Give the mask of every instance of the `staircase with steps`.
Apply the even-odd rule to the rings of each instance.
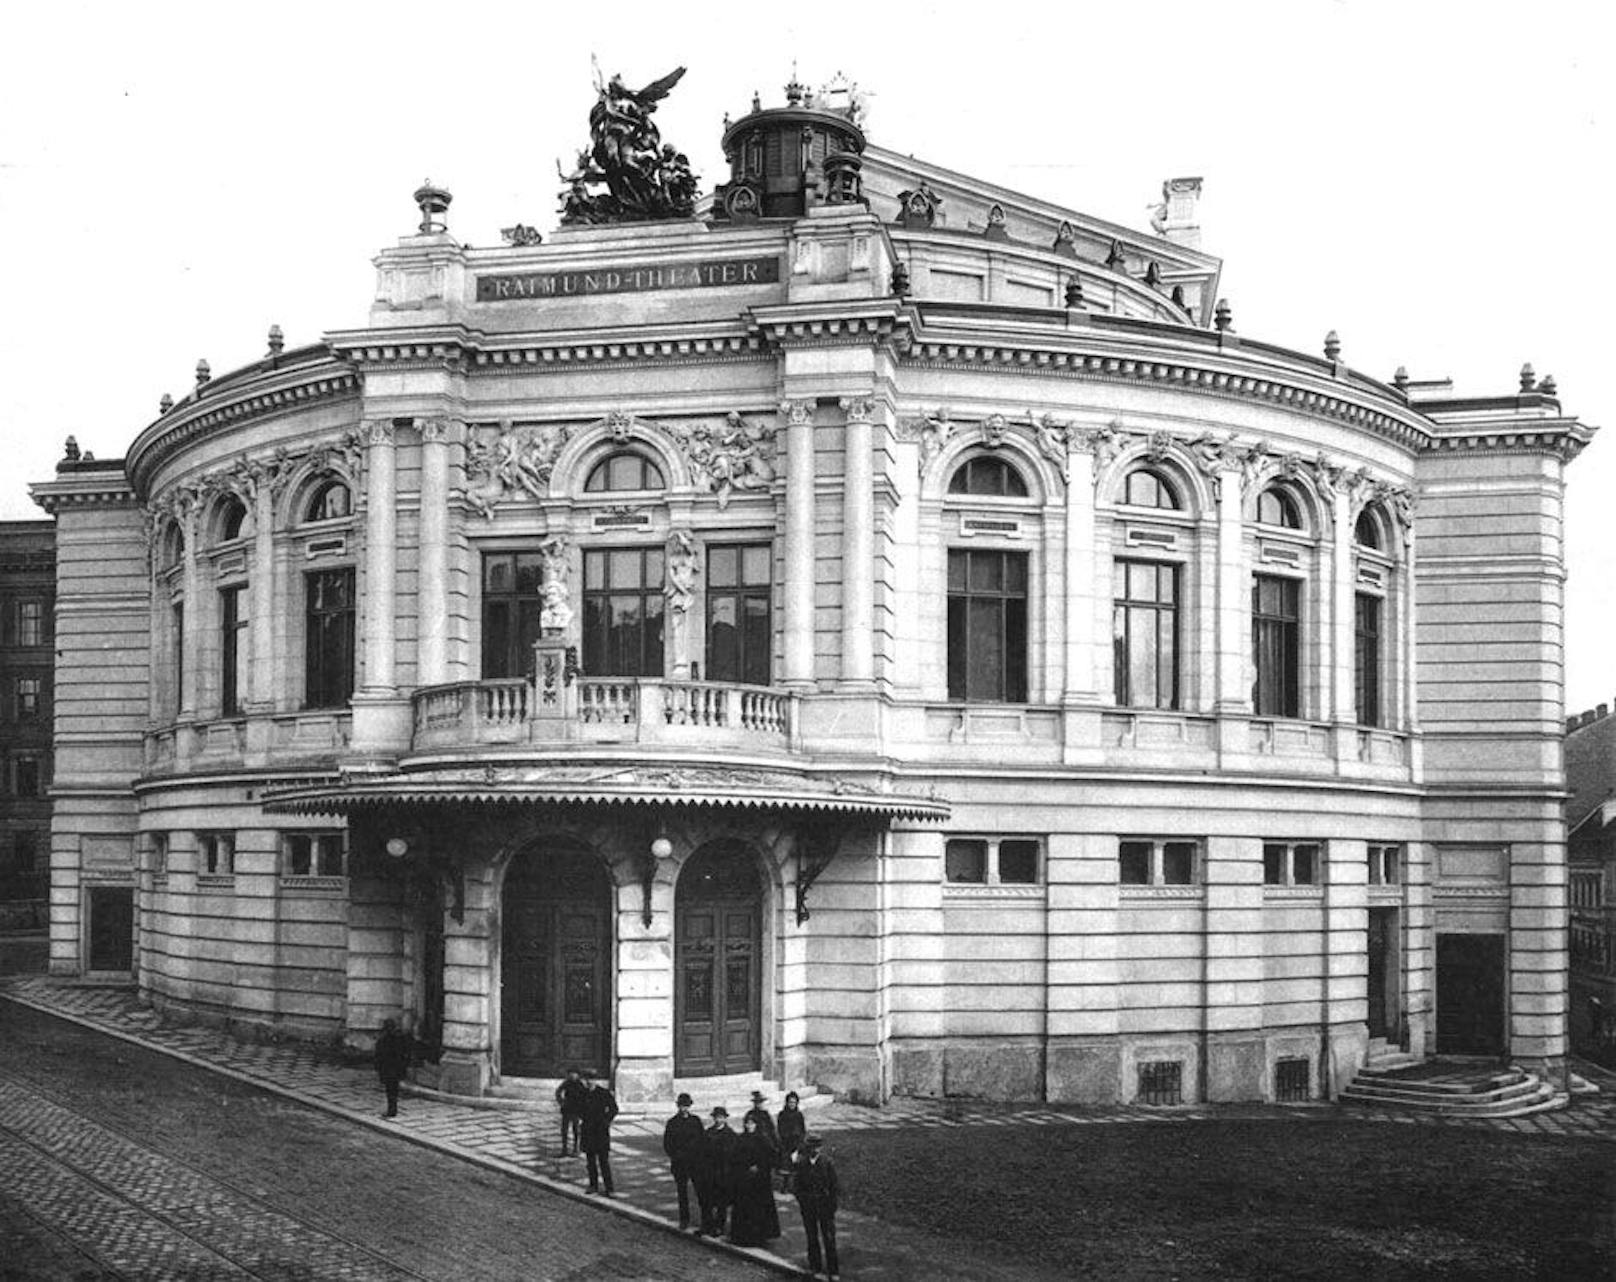
[[[1382,1046],[1378,1049],[1372,1046],[1369,1060],[1340,1095],[1341,1102],[1375,1109],[1390,1108],[1453,1117],[1508,1118],[1565,1108],[1568,1096],[1534,1074],[1513,1066],[1501,1067],[1493,1060],[1423,1059]]]
[[[714,1106],[721,1105],[727,1109],[737,1127],[743,1114],[752,1107],[751,1092],[760,1090],[765,1096],[765,1105],[773,1115],[779,1113],[787,1089],[797,1090],[800,1109],[807,1113],[834,1101],[834,1095],[810,1084],[786,1088],[756,1072],[746,1074],[676,1079],[667,1101],[620,1102],[620,1116],[626,1119],[649,1116],[666,1117],[675,1111],[674,1099],[681,1092],[688,1092],[694,1100],[693,1112],[705,1119]],[[493,1087],[477,1102],[492,1108],[553,1108],[555,1091],[561,1078],[508,1078]]]

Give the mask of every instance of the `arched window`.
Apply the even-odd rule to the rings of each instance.
[[[1130,506],[1174,510],[1179,510],[1181,504],[1174,486],[1160,473],[1148,468],[1138,468],[1128,474],[1125,480],[1122,502]]]
[[[179,524],[171,524],[163,536],[161,562],[164,568],[170,568],[180,563],[184,553],[184,536]]]
[[[657,490],[665,488],[665,481],[659,468],[642,454],[621,451],[611,455],[595,466],[586,480],[585,491],[590,493]]]
[[[1356,522],[1354,536],[1356,544],[1362,547],[1378,551],[1383,549],[1383,538],[1380,524],[1371,510],[1366,508],[1359,515]]]
[[[227,542],[240,537],[247,514],[245,505],[240,498],[232,495],[225,498],[221,503],[217,517],[216,527],[218,542]]]
[[[1257,521],[1261,524],[1299,530],[1303,528],[1299,507],[1294,497],[1283,485],[1272,485],[1263,491],[1258,500]]]
[[[351,494],[346,484],[334,478],[320,483],[311,494],[305,509],[305,520],[311,522],[331,520],[346,517],[351,513]]]
[[[1013,497],[1028,497],[1027,486],[1021,474],[1009,464],[997,458],[979,456],[970,458],[955,471],[948,486],[948,493],[980,496]]]

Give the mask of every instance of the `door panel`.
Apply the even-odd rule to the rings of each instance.
[[[1436,991],[1437,1007],[1436,1047],[1438,1054],[1502,1055],[1505,1041],[1505,937],[1500,934],[1439,934],[1437,938]]]
[[[1368,914],[1367,963],[1368,1032],[1371,1037],[1396,1038],[1400,1033],[1400,981],[1397,958],[1398,910],[1394,908],[1370,908]]]
[[[89,969],[93,971],[130,971],[133,964],[133,934],[134,922],[133,889],[129,887],[105,886],[91,888],[89,892]]]
[[[603,870],[587,852],[533,852],[508,874],[503,899],[501,994],[501,1067],[504,1074],[519,1076],[559,1076],[572,1066],[604,1076],[609,1060],[610,1009],[607,965],[611,955],[610,887]]]
[[[755,1070],[760,1064],[761,889],[748,851],[735,845],[722,845],[700,853],[682,873],[676,904],[676,1073],[683,1075],[721,1075]]]

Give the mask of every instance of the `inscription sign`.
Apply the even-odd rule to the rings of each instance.
[[[476,299],[480,302],[524,301],[614,293],[690,289],[777,283],[781,275],[778,257],[761,257],[665,264],[649,263],[603,266],[571,271],[480,276],[477,280]]]
[[[651,524],[651,514],[647,512],[596,514],[592,516],[592,528],[596,530],[625,529],[642,529],[649,528]]]
[[[997,519],[968,516],[962,516],[960,524],[962,536],[983,535],[997,535],[1015,538],[1021,537],[1022,531],[1021,522],[1011,519]]]

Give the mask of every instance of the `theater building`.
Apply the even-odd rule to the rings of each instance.
[[[1196,226],[1200,179],[1171,180],[1151,230],[1130,230],[868,144],[848,98],[791,88],[786,101],[726,124],[730,178],[690,217],[629,221],[578,202],[559,230],[473,250],[447,230],[448,193],[422,188],[420,229],[380,252],[369,321],[210,378],[137,431],[121,463],[68,466],[32,491],[57,524],[58,585],[51,966],[56,975],[129,975],[160,1011],[362,1045],[400,1013],[430,1052],[421,1079],[469,1095],[581,1065],[609,1075],[625,1099],[666,1098],[677,1079],[752,1073],[865,1098],[946,1094],[1096,1102],[1330,1097],[1378,1048],[1471,1053],[1553,1068],[1566,1052],[1567,942],[1560,687],[1564,468],[1591,436],[1529,372],[1503,396],[1462,398],[1443,382],[1382,381],[1349,367],[1334,336],[1314,355],[1241,335]]]

